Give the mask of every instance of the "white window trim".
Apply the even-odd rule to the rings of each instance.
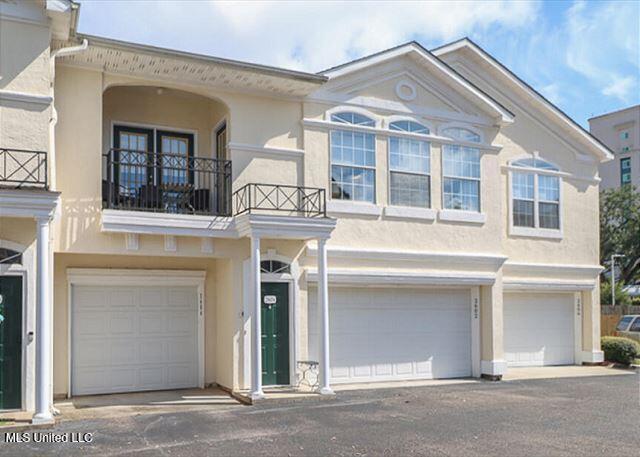
[[[392,217],[401,217],[421,219],[434,219],[435,212],[428,211],[433,207],[432,196],[432,152],[431,143],[428,139],[408,138],[409,140],[423,141],[428,144],[429,156],[429,173],[411,172],[391,169],[390,158],[390,139],[396,135],[390,134],[387,140],[387,178],[386,182],[387,192],[387,199],[388,207],[385,208],[385,215]],[[428,177],[429,185],[429,197],[428,206],[422,207],[418,206],[414,207],[399,205],[393,205],[391,202],[391,172],[402,173]],[[387,128],[390,123],[399,120],[407,120],[417,122],[414,119],[406,118],[392,120],[387,124]],[[408,209],[416,210],[414,216],[409,215]],[[401,136],[395,136],[398,138],[404,138]],[[397,211],[392,208],[398,208]]]
[[[562,215],[563,203],[563,184],[562,173],[548,170],[541,170],[541,169],[510,166],[508,169],[508,187],[509,235],[514,236],[553,239],[559,240],[563,238],[563,219]],[[514,225],[513,204],[513,172],[517,172],[534,174],[534,227],[522,227]],[[538,174],[552,175],[559,178],[559,198],[558,205],[559,229],[539,228],[538,212],[539,214],[538,205],[539,201],[538,196]],[[545,171],[542,173],[538,172]]]
[[[384,208],[384,215],[388,218],[407,219],[430,220],[435,220],[437,213],[437,211],[431,208],[414,207],[391,205]]]
[[[329,202],[334,201],[363,203],[365,204],[376,205],[377,199],[377,160],[377,146],[376,148],[377,138],[375,132],[367,131],[363,132],[366,133],[373,134],[374,138],[374,166],[339,164],[335,164],[336,166],[340,166],[373,170],[374,174],[373,202],[357,200],[353,200],[333,199],[332,194],[332,185],[331,176],[333,163],[332,158],[332,147],[331,136],[334,131],[362,131],[357,128],[362,126],[351,124],[330,121],[332,125],[335,125],[335,128],[331,128],[328,133],[329,157],[329,165],[328,176],[329,188],[328,193],[330,197],[327,202],[327,207],[329,207]],[[335,111],[330,114],[332,110],[327,111],[327,115],[330,119],[331,114],[335,114],[346,111],[342,110]],[[373,118],[378,125],[379,120]],[[370,130],[372,127],[363,127]],[[358,215],[363,213],[354,213]],[[357,112],[355,110],[350,111]],[[364,113],[359,113],[365,115]]]
[[[445,176],[444,171],[444,147],[440,147],[440,168],[441,190],[441,204],[440,219],[447,221],[466,222],[483,223],[486,221],[486,217],[482,211],[483,202],[482,195],[482,150],[480,149],[480,178],[474,178],[455,176]],[[477,212],[473,211],[462,210],[446,208],[444,206],[445,193],[444,192],[444,179],[446,178],[469,180],[473,180],[477,181],[479,185],[478,190],[478,201],[479,203]],[[459,143],[453,143],[452,145],[463,146]],[[483,217],[475,217],[470,215],[480,215]],[[456,217],[455,213],[460,213]]]
[[[326,111],[325,113],[324,120],[333,124],[341,125],[346,126],[374,128],[382,128],[382,117],[366,109],[360,107],[346,106],[337,106]],[[376,127],[370,127],[354,124],[350,124],[334,121],[330,118],[335,114],[346,113],[351,112],[355,113],[360,114],[369,118],[374,121]]]
[[[388,130],[392,134],[397,132],[401,133],[411,133],[414,135],[435,135],[436,130],[433,124],[429,121],[419,116],[403,115],[396,114],[396,115],[387,116],[384,120],[383,127]],[[407,132],[392,130],[390,130],[390,125],[393,123],[399,121],[409,121],[414,122],[420,124],[425,127],[429,130],[429,134],[423,134],[412,132]],[[430,139],[425,138],[426,142]]]
[[[336,200],[332,199],[327,201],[327,212],[330,214],[348,214],[368,216],[373,216],[377,217],[381,215],[382,211],[382,206],[368,202],[355,201],[349,200]]]
[[[438,135],[442,137],[449,138],[444,132],[450,128],[457,128],[467,130],[479,136],[480,140],[479,142],[474,142],[462,141],[463,143],[474,144],[478,144],[480,145],[485,143],[485,137],[484,133],[480,130],[467,124],[462,123],[458,122],[452,122],[440,125],[438,129]],[[457,141],[455,138],[452,140]]]

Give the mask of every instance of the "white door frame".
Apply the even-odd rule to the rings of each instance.
[[[73,312],[73,286],[161,286],[165,287],[178,286],[191,286],[197,288],[198,301],[197,305],[198,315],[197,335],[198,357],[198,388],[204,388],[205,380],[205,351],[204,347],[205,297],[205,284],[206,272],[199,270],[167,270],[120,269],[67,268],[67,320],[68,324],[67,341],[67,398],[71,397],[72,387],[71,383],[73,362],[72,358]]]
[[[289,361],[290,385],[294,387],[297,383],[298,337],[298,327],[299,285],[300,269],[297,261],[287,257],[277,254],[275,250],[267,250],[266,254],[261,253],[261,262],[267,260],[277,260],[289,264],[291,273],[277,274],[261,273],[261,282],[289,283],[289,303],[288,307],[289,321]],[[243,345],[242,368],[243,377],[240,385],[245,389],[250,387],[251,371],[251,320],[253,316],[253,308],[249,302],[250,298],[250,264],[250,258],[243,261]]]
[[[21,405],[20,410],[29,410],[34,399],[33,380],[35,373],[35,354],[29,354],[30,342],[28,337],[31,318],[36,316],[30,316],[29,311],[35,309],[35,289],[31,287],[31,278],[35,278],[34,269],[34,265],[33,252],[25,246],[17,243],[0,239],[0,247],[9,249],[21,253],[22,257],[22,264],[0,264],[0,276],[5,276],[20,277],[22,281],[21,352]]]

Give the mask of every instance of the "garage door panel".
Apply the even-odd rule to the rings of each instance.
[[[505,295],[504,304],[504,330],[505,358],[509,366],[533,366],[573,364],[575,356],[574,351],[574,317],[573,298],[572,294],[545,293],[539,294],[514,293]]]
[[[470,292],[463,290],[434,290],[397,288],[391,289],[331,288],[329,294],[331,375],[334,382],[363,382],[402,379],[469,376],[471,372],[471,339]],[[309,344],[311,357],[318,357],[318,310],[316,304],[316,290],[309,291]]]
[[[73,288],[72,329],[72,393],[76,395],[194,387],[198,385],[197,291],[195,287],[135,287],[134,286],[77,286]]]

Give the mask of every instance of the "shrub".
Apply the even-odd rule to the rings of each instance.
[[[635,341],[628,338],[620,337],[603,337],[601,344],[604,355],[607,361],[629,365],[629,364],[633,363],[636,358],[640,358],[640,344]]]
[[[624,283],[618,280],[615,285],[615,294],[616,306],[623,306],[631,304],[631,298],[628,293],[624,289]],[[602,305],[611,305],[611,282],[608,280],[601,281],[600,296]]]

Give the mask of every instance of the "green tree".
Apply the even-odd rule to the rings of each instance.
[[[631,298],[627,292],[623,290],[624,284],[618,281],[615,285],[615,301],[616,307],[618,306],[631,305]],[[612,305],[611,286],[611,282],[608,280],[601,281],[600,294],[600,301],[602,305]]]
[[[626,257],[616,259],[616,269],[619,274],[618,277],[626,284],[632,284],[640,280],[640,192],[634,186],[624,185],[617,189],[608,189],[601,192],[600,199],[600,243],[601,265],[610,265],[611,254],[622,254]]]

